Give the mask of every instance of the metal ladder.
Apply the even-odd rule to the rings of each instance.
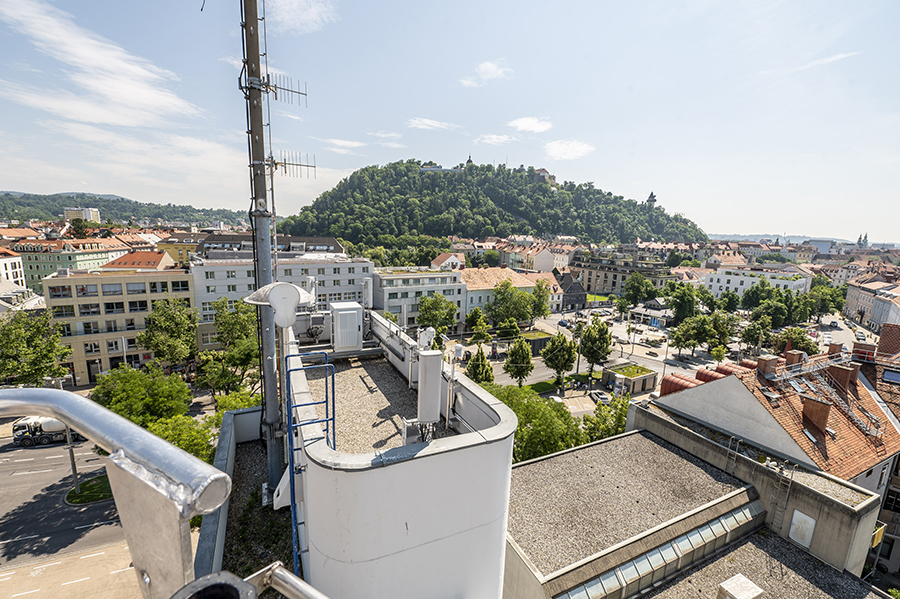
[[[724,471],[733,476],[736,468],[736,462],[742,443],[742,439],[736,439],[733,435],[729,440]]]
[[[796,465],[791,465],[790,470],[786,470],[782,464],[777,469],[778,478],[778,482],[773,492],[773,498],[772,502],[773,508],[772,514],[771,527],[776,533],[780,534],[782,527],[788,499],[792,483],[793,476]]]

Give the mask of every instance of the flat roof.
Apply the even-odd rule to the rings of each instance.
[[[335,365],[335,378],[336,450],[347,454],[361,454],[385,450],[402,446],[401,418],[414,419],[417,415],[418,394],[416,390],[409,389],[406,379],[383,357],[342,359],[331,363]],[[321,401],[325,392],[325,368],[306,371],[308,385],[313,398]],[[435,439],[456,434],[454,430],[446,431],[442,420],[436,428]],[[324,417],[324,406],[319,405],[318,409],[320,417]]]
[[[739,480],[646,431],[639,431],[513,466],[510,496],[508,532],[542,574],[548,575],[717,499],[744,486]]]
[[[826,597],[864,599],[877,599],[884,596],[875,593],[870,586],[856,578],[824,564],[814,557],[781,537],[771,534],[766,528],[727,546],[710,561],[704,562],[683,572],[672,581],[646,593],[643,598],[694,599],[701,597],[716,597],[721,583],[738,574],[742,574],[765,592],[764,596],[782,599],[805,599],[809,597]]]

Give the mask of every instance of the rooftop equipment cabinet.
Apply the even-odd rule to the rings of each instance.
[[[334,302],[330,303],[332,315],[332,333],[333,351],[339,352],[356,350],[360,351],[363,347],[363,308],[358,302]]]

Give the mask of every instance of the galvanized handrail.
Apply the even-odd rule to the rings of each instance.
[[[226,474],[88,399],[68,391],[38,388],[0,389],[0,416],[33,415],[53,417],[73,428],[110,453],[106,469],[140,589],[145,599],[167,599],[194,579],[189,521],[192,516],[211,513],[225,502],[231,490],[231,480]]]
[[[0,416],[15,416],[32,415],[53,417],[72,427],[111,454],[121,449],[133,461],[138,463],[151,472],[161,474],[177,485],[183,485],[187,493],[177,499],[179,511],[191,515],[207,514],[218,508],[227,498],[231,489],[231,481],[227,474],[196,458],[89,399],[72,392],[45,388],[0,389]]]

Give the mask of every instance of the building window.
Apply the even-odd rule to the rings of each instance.
[[[136,301],[129,301],[129,312],[144,312],[148,310],[148,304],[146,300],[140,300]]]
[[[306,276],[310,275],[309,274],[309,269],[307,268],[301,268],[301,275]]]
[[[292,275],[292,269],[284,269],[284,276],[289,277],[293,276]]]
[[[124,302],[108,302],[104,304],[104,309],[106,314],[110,314],[125,313]]]
[[[201,333],[201,343],[204,345],[210,345],[216,343],[215,337],[215,333]]]
[[[422,295],[422,291],[415,291],[414,293],[414,297],[417,298],[421,296]]]
[[[150,287],[150,293],[164,293],[168,292],[168,281],[152,281],[149,283]]]
[[[237,285],[228,285],[227,288],[227,292],[237,292]]]
[[[337,279],[336,278],[333,282],[333,286],[339,286],[341,285],[341,281]]]
[[[71,324],[69,323],[62,323],[60,327],[61,335],[61,336],[66,337],[70,336],[72,335]]]
[[[401,292],[400,297],[401,299],[405,299],[408,298],[408,292]]]
[[[120,340],[117,339],[113,340],[107,340],[107,353],[119,352],[121,351]]]
[[[246,276],[249,278],[253,278],[254,276],[254,271],[252,270],[247,270],[246,272]]]
[[[110,295],[122,295],[122,285],[119,283],[110,283],[101,285],[103,296]]]
[[[172,292],[189,292],[189,281],[172,281]]]
[[[131,318],[125,320],[125,330],[136,330],[135,321],[135,319]]]
[[[355,285],[355,279],[348,279],[347,284],[353,286],[351,285]]]
[[[100,304],[80,304],[79,307],[79,316],[98,315],[100,314]]]
[[[882,467],[879,480],[878,487],[879,489],[884,487],[883,486],[885,485],[887,476],[887,469],[888,468],[886,465]]]
[[[117,323],[115,320],[109,320],[107,321],[106,322],[106,332],[115,332],[118,330]]]
[[[143,282],[130,282],[126,284],[127,294],[142,294],[146,293],[146,284]]]
[[[340,268],[336,267],[337,268],[333,268],[333,274],[338,275],[340,274]]]
[[[214,294],[217,287],[208,285],[206,287],[206,292],[209,293]]]
[[[254,286],[252,284],[248,284],[247,286],[247,290],[248,292],[252,292],[254,290]]]
[[[205,274],[205,278],[208,280],[215,279],[215,272],[213,271],[207,271]]]
[[[227,279],[231,279],[236,278],[236,271],[227,271],[226,273],[226,277]]]
[[[87,335],[90,334],[96,334],[100,332],[99,327],[99,323],[95,321],[87,322],[82,323],[83,325],[83,333]]]
[[[51,299],[70,298],[72,297],[71,288],[70,286],[50,286],[49,289],[50,297]]]
[[[394,292],[388,294],[388,298],[389,300],[393,300],[398,299],[398,293]]]
[[[317,274],[320,275],[324,275],[325,273],[325,268],[318,268],[317,270]]]
[[[84,354],[95,354],[100,352],[100,348],[99,343],[94,342],[84,343]]]
[[[77,297],[96,297],[98,294],[97,284],[88,284],[86,285],[80,285],[76,287]]]
[[[127,338],[126,341],[126,349],[129,350],[133,350],[137,349],[136,339],[134,338]]]
[[[355,272],[355,267],[348,267],[348,274],[354,274]]]
[[[70,305],[63,305],[59,306],[53,306],[53,317],[58,318],[75,317],[75,313],[74,306]]]

